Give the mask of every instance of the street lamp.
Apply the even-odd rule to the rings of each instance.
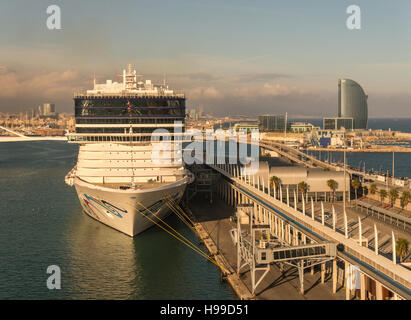
[[[344,183],[343,200],[343,209],[345,215],[346,207],[346,151],[344,148]]]

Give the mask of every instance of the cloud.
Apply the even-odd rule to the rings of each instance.
[[[59,111],[63,111],[62,107],[67,111],[72,111],[72,95],[76,88],[90,85],[90,80],[76,71],[72,70],[67,70],[60,72],[53,71],[35,72],[19,72],[7,67],[0,67],[0,111],[23,111],[40,103],[47,102],[60,102]]]
[[[214,74],[203,72],[195,72],[195,73],[175,74],[170,74],[169,76],[173,78],[177,78],[185,80],[193,81],[208,82],[216,81],[222,79],[222,77]]]
[[[196,87],[186,91],[186,95],[188,99],[196,100],[209,99],[220,99],[224,96],[222,92],[218,90],[214,87]]]
[[[216,116],[241,115],[256,117],[263,114],[285,114],[287,111],[289,115],[300,115],[309,117],[316,116],[320,117],[325,116],[332,116],[337,114],[337,106],[334,99],[325,99],[315,94],[290,93],[282,95],[252,95],[248,96],[232,95],[226,95],[220,98],[210,99],[205,99],[192,100],[188,99],[187,107],[196,107],[200,104],[204,106],[205,113],[211,113]]]
[[[271,73],[250,73],[237,76],[238,81],[234,81],[234,76],[230,75],[220,76],[205,72],[194,72],[182,74],[170,74],[168,82],[171,88],[185,90],[188,108],[197,107],[203,105],[204,111],[218,116],[235,115],[241,114],[256,117],[262,114],[283,114],[287,111],[290,116],[297,115],[309,117],[337,116],[337,90],[326,91],[288,83],[286,75]],[[57,111],[73,113],[73,92],[79,88],[88,89],[92,87],[92,76],[85,72],[78,72],[72,68],[68,68],[59,72],[52,70],[34,71],[3,65],[0,69],[0,112],[20,112],[46,102],[56,103]],[[369,116],[411,116],[410,106],[411,96],[407,93],[384,94],[370,90],[369,95]],[[114,78],[109,71],[105,79],[101,74],[98,80]],[[162,75],[158,74],[157,79],[161,81]]]
[[[63,95],[72,93],[71,89],[77,85],[82,79],[78,72],[72,70],[68,70],[61,72],[24,73],[19,73],[6,67],[4,68],[0,68],[0,85],[2,89],[0,92],[0,98],[9,98],[13,97],[18,98],[22,95],[52,98],[59,98]]]
[[[298,89],[294,86],[290,86],[284,85],[277,83],[271,83],[267,82],[262,85],[255,87],[251,87],[247,86],[239,87],[234,88],[229,94],[239,97],[243,97],[245,98],[259,96],[257,97],[264,96],[284,96],[292,94],[299,94],[304,93],[303,91]]]
[[[279,83],[265,82],[266,83],[252,86],[242,85],[231,88],[217,89],[213,87],[197,87],[187,92],[187,104],[189,108],[200,105],[204,105],[204,111],[209,112],[217,116],[232,115],[238,115],[257,116],[263,114],[283,114],[287,112],[291,115],[304,115],[309,116],[336,115],[337,107],[334,96],[326,96],[305,90]]]
[[[17,96],[18,91],[19,87],[19,81],[16,73],[6,67],[1,67],[0,70],[0,98],[11,98]]]
[[[215,81],[221,79],[221,77],[208,73],[199,72],[197,73],[193,73],[187,74],[187,78],[191,80],[208,81]]]
[[[202,86],[194,87],[190,89],[186,90],[187,99],[195,101],[205,99],[219,99],[233,97],[239,97],[247,99],[258,97],[273,96],[271,97],[280,96],[284,96],[292,94],[300,94],[304,92],[293,86],[289,86],[276,83],[269,83],[267,82],[262,85],[252,87],[247,85],[243,86],[237,86],[233,88],[227,88],[227,86],[219,88],[212,86]]]
[[[290,76],[286,74],[276,73],[249,73],[245,74],[242,74],[234,77],[234,81],[243,82],[259,82],[264,81],[262,82],[270,81],[281,78],[289,78]]]

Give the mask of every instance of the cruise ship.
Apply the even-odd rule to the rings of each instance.
[[[80,144],[77,165],[65,176],[65,181],[69,186],[74,186],[84,212],[91,217],[125,234],[133,237],[150,227],[157,218],[164,219],[169,213],[169,205],[180,201],[187,185],[193,181],[193,176],[184,166],[181,147],[185,121],[185,95],[168,88],[164,80],[162,85],[155,85],[149,80],[143,81],[141,76],[129,65],[117,82],[109,80],[102,84],[94,83],[94,89],[74,93],[75,115],[75,131],[67,134],[68,142]],[[166,143],[168,147],[161,148]]]

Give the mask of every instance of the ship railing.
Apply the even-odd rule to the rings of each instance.
[[[66,135],[68,143],[106,143],[110,142],[115,143],[130,143],[149,144],[153,142],[161,142],[166,140],[159,141],[155,140],[153,141],[151,137],[161,137],[164,135],[160,133],[142,133],[126,134],[122,133],[114,134],[109,134],[105,133],[95,134],[67,133]],[[193,141],[192,137],[187,138],[184,133],[178,134],[179,133],[174,133],[169,135],[180,138],[169,142],[174,143],[172,142],[180,143],[188,143]]]
[[[174,91],[171,93],[161,92],[157,93],[139,92],[132,92],[110,93],[89,93],[85,90],[80,90],[73,93],[74,98],[114,98],[112,99],[121,98],[181,98],[185,99],[185,93],[181,91]]]
[[[158,175],[154,174],[147,174],[143,175],[139,174],[139,178],[147,178],[147,181],[136,182],[138,183],[146,183],[148,182],[153,183],[176,182],[187,181],[187,183],[192,183],[195,178],[191,172],[187,170],[174,170],[169,172]],[[97,177],[102,179],[99,182],[95,181],[88,181],[87,177],[88,178],[94,180],[97,176],[76,176],[77,179],[83,182],[88,183],[116,184],[126,183],[130,183],[135,177],[134,175],[115,175],[117,176],[109,175],[103,175]],[[166,177],[181,177],[176,179],[176,181],[169,181]],[[115,182],[110,181],[115,177]],[[123,178],[123,181],[118,180],[119,178]]]

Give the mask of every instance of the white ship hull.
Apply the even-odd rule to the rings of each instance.
[[[125,234],[133,237],[144,231],[154,225],[154,221],[159,223],[159,219],[163,219],[170,213],[170,209],[166,204],[167,199],[172,199],[178,203],[183,195],[188,181],[186,177],[180,181],[152,189],[148,189],[143,191],[135,190],[115,190],[98,186],[76,179],[74,183],[79,200],[85,213],[96,220]]]
[[[152,160],[153,145],[122,145],[114,143],[104,143],[96,144],[88,143],[80,146],[78,161],[76,166],[66,176],[66,183],[71,186],[75,186],[80,203],[85,213],[91,217],[129,236],[135,236],[162,220],[170,211],[169,206],[180,201],[184,193],[187,184],[192,182],[193,175],[180,164],[159,164]]]

